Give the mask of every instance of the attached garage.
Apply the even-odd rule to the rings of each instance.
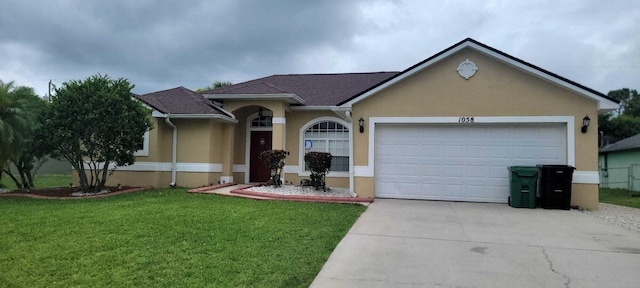
[[[509,195],[508,167],[514,165],[559,164],[567,164],[567,123],[504,123],[492,124],[468,123],[466,124],[378,124],[375,128],[375,169],[375,197],[458,201],[506,203]]]

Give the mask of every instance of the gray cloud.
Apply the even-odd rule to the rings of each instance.
[[[640,29],[636,19],[640,12],[640,4],[593,1],[520,1],[508,3],[501,1],[485,1],[474,3],[463,1],[256,1],[152,1],[148,0],[128,1],[24,1],[8,0],[0,4],[0,56],[4,59],[0,69],[0,79],[34,87],[40,93],[44,95],[49,78],[58,84],[70,79],[82,79],[96,73],[128,78],[137,86],[134,92],[145,93],[181,85],[194,89],[205,86],[216,80],[237,82],[278,73],[305,73],[402,70],[467,37],[471,37],[505,52],[603,92],[622,87],[640,88]]]

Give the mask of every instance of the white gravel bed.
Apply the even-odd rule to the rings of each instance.
[[[305,187],[289,185],[282,185],[281,187],[265,186],[257,186],[246,189],[250,191],[259,192],[269,193],[281,195],[294,195],[317,196],[329,196],[350,197],[354,197],[357,195],[350,193],[349,188],[333,187],[328,187],[327,191],[317,190],[313,187]]]
[[[626,229],[640,233],[640,209],[622,206],[603,203],[599,203],[599,211],[593,211],[583,210],[584,213],[601,219],[608,223],[622,227]]]
[[[111,192],[107,190],[101,190],[103,191],[95,192],[75,192],[70,195],[80,197],[83,196],[90,196],[104,194]]]
[[[0,193],[7,193],[11,191],[6,189],[0,188]]]

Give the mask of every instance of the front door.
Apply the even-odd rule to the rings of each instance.
[[[259,155],[264,151],[272,149],[272,131],[251,131],[250,152],[250,176],[249,178],[250,182],[267,182],[270,176],[268,168],[259,158]]]

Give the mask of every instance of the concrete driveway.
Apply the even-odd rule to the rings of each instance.
[[[606,223],[599,219],[574,210],[515,209],[502,204],[469,203],[376,199],[339,244],[310,287],[543,287],[640,287],[640,234]]]

